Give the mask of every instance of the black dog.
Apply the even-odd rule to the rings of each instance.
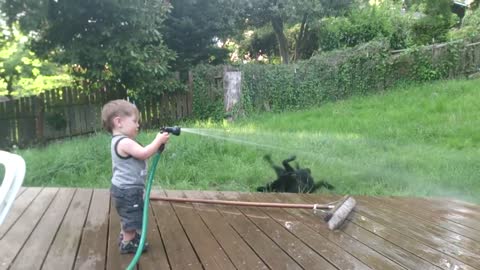
[[[311,174],[311,170],[308,168],[300,169],[298,162],[296,165],[296,169],[292,168],[289,163],[290,162],[296,159],[296,157],[292,156],[282,161],[283,168],[274,164],[272,160],[270,155],[265,155],[264,158],[271,166],[275,171],[278,177],[279,178],[270,183],[265,186],[261,186],[257,188],[257,191],[262,192],[278,192],[301,193],[311,193],[323,186],[329,189],[333,189],[334,187],[325,181],[321,181],[316,184]]]

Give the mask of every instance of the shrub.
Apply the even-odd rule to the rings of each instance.
[[[458,17],[451,12],[452,0],[427,0],[423,12],[425,15],[415,22],[412,27],[412,39],[414,44],[423,45],[443,42],[447,40],[447,34],[450,28],[458,21]]]
[[[478,36],[480,35],[480,8],[475,10],[469,10],[466,14],[461,25],[460,29],[452,29],[448,34],[449,39],[468,39],[473,41],[477,41],[479,40]]]
[[[347,17],[327,18],[320,23],[319,32],[319,46],[321,50],[328,51],[340,48],[351,47],[371,41],[377,38],[388,38],[391,48],[396,49],[405,48],[408,42],[409,18],[407,15],[402,15],[399,5],[384,4],[377,6],[367,6],[363,8],[350,11]]]

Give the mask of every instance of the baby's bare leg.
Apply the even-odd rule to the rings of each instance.
[[[126,241],[124,242],[130,241],[134,239],[136,234],[136,230],[130,230],[126,231],[122,231],[123,235],[123,241]]]

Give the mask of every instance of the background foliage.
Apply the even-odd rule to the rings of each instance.
[[[5,96],[9,97],[33,95],[43,91],[67,85],[71,83],[72,78],[65,72],[66,68],[46,60],[39,59],[28,47],[29,38],[21,33],[18,28],[18,25],[14,24],[10,27],[0,23],[3,38],[0,44],[0,96]]]
[[[29,39],[14,55],[32,52],[31,63],[44,60],[67,68],[46,71],[46,75],[37,72],[38,67],[31,68],[19,60],[16,64],[3,60],[5,66],[3,76],[6,89],[21,88],[37,78],[39,82],[33,82],[34,88],[39,88],[38,83],[47,83],[45,76],[54,74],[67,78],[67,72],[86,91],[108,85],[110,90],[138,99],[150,99],[165,91],[175,91],[185,89],[171,79],[175,71],[184,72],[198,64],[212,64],[256,62],[276,64],[296,63],[326,51],[353,47],[377,39],[388,40],[390,49],[416,48],[415,46],[462,38],[474,39],[478,31],[478,0],[467,9],[465,17],[461,22],[455,12],[461,16],[463,9],[449,0],[379,0],[375,1],[357,0],[330,1],[324,0],[304,0],[300,1],[284,0],[212,0],[207,2],[195,0],[166,1],[162,0],[142,1],[99,0],[85,1],[64,0],[60,1],[0,0],[1,12],[0,25],[7,31],[17,25],[23,36]],[[8,39],[3,32],[0,44],[3,51],[10,50],[4,46]],[[24,57],[10,57],[18,60]]]
[[[224,118],[224,111],[223,100],[224,94],[222,73],[223,75],[223,66],[198,65],[193,71],[194,80],[193,91],[193,118],[201,120],[210,119],[216,121],[220,120]]]
[[[227,37],[236,33],[240,29],[235,29],[236,18],[235,20],[233,7],[224,0],[211,0],[207,1],[189,0],[176,0],[171,2],[172,8],[165,22],[165,42],[170,49],[176,52],[177,57],[172,63],[172,69],[179,71],[183,71],[188,69],[192,66],[203,63],[214,64],[222,64],[228,61],[228,48],[217,46],[216,42],[223,40]]]
[[[392,55],[390,51],[390,41],[385,39],[359,45],[355,47],[318,54],[307,60],[288,65],[269,65],[253,63],[234,67],[242,71],[242,99],[237,111],[248,114],[264,111],[270,111],[277,112],[301,109],[322,104],[328,101],[340,100],[353,95],[365,95],[383,91],[397,84],[407,82],[420,82],[462,76],[469,72],[475,72],[475,66],[466,65],[468,56],[464,42],[457,42],[446,44],[436,50],[429,47],[413,47],[398,54]],[[203,66],[194,70],[194,92],[204,97],[210,91],[218,93],[218,87],[212,84],[212,75],[220,72],[218,67]],[[196,108],[208,107],[209,111],[196,110],[197,115],[204,119],[210,117],[217,119],[224,117],[220,109],[213,109],[214,104],[223,108],[223,95],[215,95],[203,100],[198,98]],[[218,103],[212,102],[215,97],[219,98]]]
[[[414,23],[412,27],[412,39],[415,44],[428,44],[444,42],[447,40],[447,34],[450,28],[458,22],[458,18],[452,11],[453,2],[450,0],[425,0],[422,11],[424,15],[416,21]]]
[[[1,9],[6,13],[10,26],[18,19],[21,30],[32,35],[31,48],[38,56],[63,64],[70,65],[74,75],[84,78],[86,83],[102,86],[108,83],[120,86],[112,89],[128,89],[134,92],[142,92],[147,94],[156,93],[162,77],[168,73],[168,62],[173,59],[174,54],[163,42],[162,24],[170,7],[161,0],[145,1],[123,1],[110,0],[78,1],[72,0],[54,1],[6,0]]]
[[[411,26],[412,15],[407,13],[401,13],[402,5],[391,3],[387,1],[377,5],[368,6],[358,9],[352,9],[347,16],[341,17],[330,17],[321,21],[319,27],[318,32],[319,49],[323,51],[328,51],[336,49],[355,46],[364,43],[369,42],[377,38],[386,38],[389,42],[391,49],[402,49],[407,47],[410,42],[409,37],[409,30]]]
[[[459,67],[463,49],[461,45],[448,46],[437,55],[432,55],[417,46],[434,41],[445,40],[449,37],[466,37],[473,34],[478,27],[478,4],[471,7],[461,24],[456,24],[451,1],[418,0],[404,1],[395,0],[373,1],[353,0],[331,1],[212,0],[207,3],[196,0],[178,0],[170,5],[162,0],[144,1],[122,1],[114,0],[72,1],[0,0],[5,19],[4,27],[19,26],[29,41],[11,53],[4,46],[2,77],[7,84],[13,78],[17,79],[16,84],[19,88],[26,79],[42,78],[38,63],[44,59],[67,66],[74,78],[81,80],[77,85],[86,89],[95,89],[108,84],[109,89],[138,100],[156,98],[160,93],[186,90],[183,77],[180,81],[175,79],[174,70],[186,75],[186,69],[194,69],[194,117],[202,118],[223,119],[221,68],[203,65],[235,62],[235,68],[242,71],[244,96],[235,113],[245,112],[293,110],[355,95],[381,91],[401,81],[423,81],[453,77],[462,72]],[[407,52],[391,56],[389,51],[407,47]],[[65,76],[65,71],[58,70],[53,71]],[[4,36],[1,45],[9,44]],[[238,61],[232,60],[236,52]]]

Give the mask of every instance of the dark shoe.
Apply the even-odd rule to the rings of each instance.
[[[135,238],[131,241],[133,241],[139,245],[141,240],[141,234],[137,233],[136,232]],[[143,253],[144,252],[147,250],[149,245],[147,241],[145,240]]]
[[[120,233],[118,237],[117,242],[118,246],[120,247],[121,244],[123,240],[123,233]],[[136,233],[136,234],[133,240],[138,242],[139,244],[140,242],[141,234]],[[145,242],[144,246],[148,246],[148,242]]]
[[[123,242],[120,245],[120,253],[123,254],[127,254],[131,253],[134,254],[136,253],[139,246],[139,244],[132,240],[133,241]],[[142,253],[147,251],[148,247],[146,246],[143,247]]]
[[[123,234],[120,234],[119,238],[120,240],[119,246],[120,248],[120,253],[123,254],[133,253],[137,253],[137,250],[140,245],[140,240],[142,236],[141,234],[137,233],[135,233],[135,237],[131,240],[125,243],[123,241]],[[143,247],[142,253],[147,251],[148,249],[148,244],[145,240],[145,244],[144,242]]]

